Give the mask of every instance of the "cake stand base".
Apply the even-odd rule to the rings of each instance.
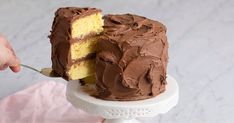
[[[138,120],[134,119],[124,119],[118,118],[120,119],[105,119],[103,123],[140,123]]]
[[[95,98],[91,96],[86,92],[84,91],[82,86],[80,86],[79,82],[75,81],[72,81],[68,82],[67,89],[66,93],[67,99],[73,106],[79,109],[81,109],[90,114],[98,116],[105,118],[104,123],[141,123],[134,118],[141,117],[153,117],[167,112],[172,108],[178,103],[179,95],[179,89],[176,80],[172,77],[168,75],[167,78],[167,83],[165,92],[164,92],[157,96],[152,98],[143,100],[135,101],[108,101]]]

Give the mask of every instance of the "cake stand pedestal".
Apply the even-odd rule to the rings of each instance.
[[[172,77],[168,75],[167,77],[167,81],[166,90],[165,92],[153,98],[148,99],[144,100],[134,101],[108,101],[95,98],[91,96],[87,93],[83,91],[82,92],[82,87],[79,83],[74,81],[68,82],[67,89],[66,93],[67,99],[73,106],[86,112],[93,115],[100,116],[104,118],[105,118],[104,123],[141,123],[134,118],[141,117],[153,117],[167,112],[174,107],[178,103],[179,93],[179,89],[177,83],[177,81]]]

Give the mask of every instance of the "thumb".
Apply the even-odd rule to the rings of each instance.
[[[7,64],[13,72],[19,72],[20,70],[20,64],[19,66],[20,62],[20,61],[16,56],[13,50],[9,49],[9,56],[7,62]]]
[[[20,65],[19,64],[15,66],[10,66],[10,69],[14,72],[16,73],[20,71]]]
[[[10,68],[13,72],[19,72],[20,70],[20,62],[18,58],[13,55],[8,58],[11,58],[7,61],[9,62],[7,63]]]
[[[16,66],[20,63],[17,57],[16,59],[16,56],[12,55],[11,55],[7,58],[9,58],[7,62],[8,66]]]

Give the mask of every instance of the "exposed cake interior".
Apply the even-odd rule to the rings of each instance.
[[[102,25],[103,27],[103,22],[101,13],[94,13],[94,14],[78,19],[75,20],[72,24],[72,38],[81,38],[86,36],[90,34],[90,33],[94,33],[98,34],[102,32],[103,30]]]
[[[86,59],[88,60],[83,60],[77,63],[75,63],[72,65],[71,66],[68,71],[68,75],[71,80],[76,80],[80,79],[93,75],[95,71],[95,60],[93,59]]]
[[[86,56],[90,54],[91,53],[95,53],[96,51],[96,45],[98,38],[98,36],[94,37],[92,37],[85,39],[81,40],[83,41],[78,41],[73,43],[70,48],[71,55],[71,59],[73,60],[77,60]]]

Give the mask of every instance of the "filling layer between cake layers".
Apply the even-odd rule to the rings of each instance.
[[[94,58],[95,60],[96,43],[99,35],[103,30],[103,22],[101,12],[100,10],[93,8],[80,8],[69,7],[65,8],[61,8],[57,10],[55,19],[53,23],[51,34],[50,38],[52,46],[52,67],[54,71],[68,80],[75,80],[84,78],[93,75],[95,71],[95,63]]]

